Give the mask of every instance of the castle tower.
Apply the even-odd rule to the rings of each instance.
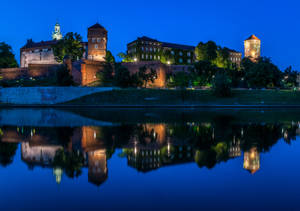
[[[249,38],[244,41],[245,53],[245,57],[250,59],[250,60],[254,62],[258,60],[256,59],[259,59],[261,54],[261,40],[254,35],[251,35]]]
[[[52,34],[52,39],[55,40],[61,40],[62,39],[61,28],[59,23],[56,23],[54,31]]]
[[[256,147],[254,147],[249,150],[250,151],[244,152],[244,169],[248,170],[251,174],[253,174],[257,172],[260,168],[260,154]]]
[[[89,28],[88,29],[88,58],[89,60],[98,61],[105,61],[106,52],[107,46],[107,31],[104,27],[97,23]]]

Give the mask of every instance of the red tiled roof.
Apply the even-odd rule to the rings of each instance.
[[[245,40],[261,40],[255,36],[256,35],[252,35],[247,39]]]

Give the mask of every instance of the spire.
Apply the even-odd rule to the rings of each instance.
[[[55,24],[54,30],[52,34],[52,39],[55,40],[61,40],[62,38],[61,30],[60,25],[58,22]]]

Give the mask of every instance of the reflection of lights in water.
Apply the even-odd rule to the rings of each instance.
[[[135,147],[134,149],[134,153],[136,156],[137,152],[137,147]]]
[[[251,152],[251,156],[250,154],[251,159],[254,159],[255,157],[255,152]]]
[[[32,129],[30,133],[31,137],[33,136],[33,133]]]
[[[56,183],[59,184],[61,183],[61,180],[63,172],[61,168],[58,167],[53,169],[53,173],[56,178]]]
[[[241,132],[242,137],[244,135],[244,131],[242,127]]]
[[[96,139],[97,135],[95,131],[94,132],[94,139]]]
[[[287,130],[284,134],[284,138],[287,139],[288,139],[288,134]]]
[[[170,147],[171,147],[169,142],[167,147],[168,153],[169,156],[170,154]]]
[[[154,139],[155,138],[156,138],[157,135],[155,131],[153,134]]]

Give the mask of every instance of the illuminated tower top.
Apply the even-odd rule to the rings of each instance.
[[[244,41],[245,51],[245,57],[248,58],[254,62],[258,60],[256,59],[259,59],[261,55],[261,40],[254,35],[251,35],[249,38]]]
[[[61,40],[62,39],[61,28],[59,23],[56,23],[54,32],[52,34],[52,39],[55,40]]]

